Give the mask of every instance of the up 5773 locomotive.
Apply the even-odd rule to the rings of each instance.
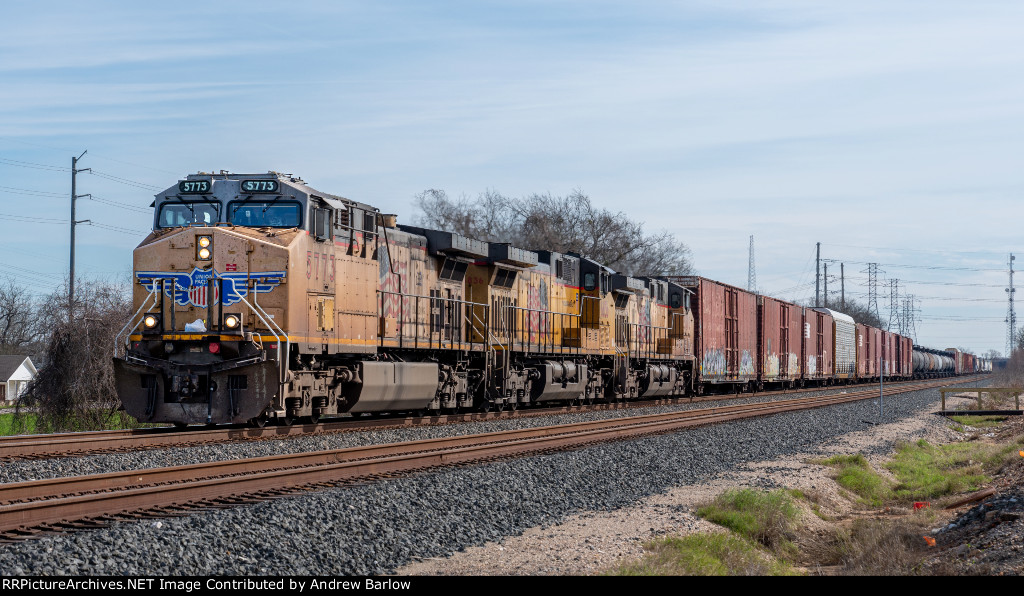
[[[155,197],[153,232],[134,250],[134,314],[117,338],[114,363],[119,396],[126,411],[141,421],[183,424],[309,420],[345,413],[503,408],[554,401],[571,403],[699,393],[716,386],[739,389],[870,378],[881,372],[860,363],[885,354],[886,375],[912,376],[910,341],[895,334],[869,335],[876,351],[863,350],[864,335],[839,313],[796,306],[702,278],[637,278],[619,274],[584,256],[484,242],[450,232],[404,226],[370,206],[310,188],[302,179],[277,173],[242,175],[224,173],[191,175]]]

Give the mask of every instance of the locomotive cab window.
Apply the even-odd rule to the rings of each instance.
[[[670,297],[670,307],[674,309],[678,309],[682,307],[682,295],[677,292],[673,292]]]
[[[584,289],[587,291],[592,291],[597,287],[596,273],[589,272],[584,274]]]
[[[168,202],[161,205],[158,220],[158,227],[165,228],[199,225],[212,226],[219,222],[220,208],[220,203],[200,202]]]
[[[299,203],[295,202],[265,201],[233,201],[228,204],[229,221],[232,225],[251,227],[267,227],[288,228],[301,226],[301,207]]]

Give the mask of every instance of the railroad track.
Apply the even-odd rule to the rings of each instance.
[[[667,405],[822,391],[831,388],[804,388],[764,392],[672,398],[580,406],[563,406],[483,413],[479,412],[416,417],[380,417],[361,419],[349,418],[312,424],[255,428],[238,426],[222,427],[199,427],[183,431],[171,427],[0,437],[0,462],[124,452],[173,447],[182,447],[256,440],[265,440],[321,434],[483,421],[515,417],[534,417],[577,412],[645,408]],[[864,385],[851,385],[831,390],[850,390]],[[906,381],[890,384],[895,388],[914,381]]]
[[[683,428],[838,404],[877,397],[877,389],[871,388],[840,394],[647,415],[552,426],[314,452],[207,463],[192,465],[5,484],[0,485],[0,540],[8,541],[33,537],[45,533],[100,526],[115,520],[182,515],[193,509],[233,506],[320,488],[347,485],[450,466],[467,465],[583,447],[599,443],[672,432]],[[937,387],[951,383],[945,380],[909,383],[888,389],[887,395]]]

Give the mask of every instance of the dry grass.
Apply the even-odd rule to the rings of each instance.
[[[730,532],[717,532],[710,534],[696,534],[680,538],[669,537],[644,545],[649,554],[639,561],[623,565],[611,571],[608,575],[647,576],[665,576],[686,575],[709,576],[761,576],[796,575],[789,562],[776,559],[765,553],[749,540]]]
[[[878,518],[856,519],[848,527],[837,530],[830,547],[822,552],[824,558],[822,564],[839,566],[839,573],[843,575],[914,575],[928,547],[923,537],[929,533],[927,520],[932,516],[923,515],[915,518]]]

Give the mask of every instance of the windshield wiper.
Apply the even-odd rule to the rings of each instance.
[[[266,213],[266,212],[272,204],[281,198],[283,198],[279,195],[267,203],[262,212],[262,213]]]

